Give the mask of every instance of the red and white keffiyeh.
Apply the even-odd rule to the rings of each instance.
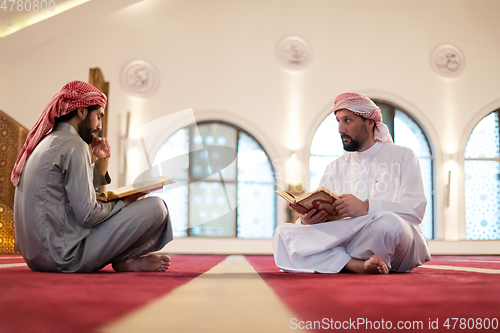
[[[393,141],[388,128],[382,121],[382,114],[380,108],[370,99],[362,95],[354,93],[344,93],[337,96],[334,103],[334,113],[342,109],[346,109],[354,113],[367,119],[371,119],[376,122],[376,126],[374,134],[374,137],[376,141],[384,143],[393,143]]]
[[[15,187],[17,186],[21,177],[26,161],[40,141],[47,135],[54,125],[54,118],[63,116],[80,107],[87,107],[93,105],[98,105],[105,108],[107,100],[106,96],[91,84],[81,81],[72,81],[65,85],[57,94],[53,96],[51,100],[47,105],[35,124],[28,134],[26,141],[18,156],[11,175],[11,180]]]

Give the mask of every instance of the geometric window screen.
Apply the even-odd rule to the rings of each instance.
[[[154,165],[171,157],[189,154],[188,162],[185,168],[173,175],[169,175],[175,182],[177,187],[152,194],[162,197],[168,205],[175,237],[234,237],[248,239],[270,239],[276,227],[276,183],[274,169],[266,152],[253,136],[233,125],[223,122],[201,122],[181,129],[166,140],[156,155]],[[211,148],[228,147],[237,154],[237,159],[228,165],[224,165],[221,173],[222,181],[217,172],[210,169],[210,165],[224,159],[224,151]],[[195,150],[202,145],[206,149]]]
[[[387,125],[395,143],[395,144],[411,148],[418,158],[422,174],[424,190],[427,201],[426,211],[421,225],[424,236],[428,239],[434,239],[434,165],[431,144],[421,127],[408,113],[387,103],[379,101],[375,101],[382,111],[383,117],[383,122]],[[309,187],[310,190],[316,189],[327,165],[345,153],[338,131],[338,123],[334,113],[330,113],[319,126],[313,138],[310,149],[309,170],[310,170]]]
[[[476,125],[469,138],[466,147],[464,157],[465,195],[466,239],[471,240],[496,240],[500,239],[500,143],[499,120],[499,110],[496,110],[485,117]]]
[[[426,210],[421,225],[424,236],[428,239],[434,239],[434,183],[434,163],[430,143],[421,128],[412,118],[402,111],[396,109],[394,120],[394,140],[395,144],[411,148],[418,158],[421,171],[425,196],[427,200]]]

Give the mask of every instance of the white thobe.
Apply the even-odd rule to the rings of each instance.
[[[306,272],[339,273],[351,258],[366,260],[374,254],[380,255],[391,271],[407,272],[429,260],[430,256],[426,240],[422,233],[420,225],[424,215],[426,203],[418,159],[410,149],[396,145],[377,142],[368,150],[361,152],[348,152],[328,165],[319,184],[337,194],[352,194],[363,201],[368,199],[369,208],[368,215],[312,225],[302,225],[300,219],[294,224],[280,224],[273,235],[273,247],[276,265],[285,271]]]

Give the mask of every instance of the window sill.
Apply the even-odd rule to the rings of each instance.
[[[218,255],[233,254],[256,255],[272,255],[272,240],[248,239],[222,238],[177,238],[163,248],[161,252],[172,254],[211,254]],[[430,240],[429,247],[432,255],[500,255],[500,240],[480,241],[446,241]]]
[[[500,255],[500,240],[470,240],[452,241],[448,241],[431,240],[429,243],[429,247],[432,255]]]
[[[260,255],[272,255],[272,241],[269,239],[248,239],[226,238],[209,238],[194,237],[190,238],[179,238],[175,239],[164,247],[161,251],[170,254],[216,254],[214,255],[231,254]]]

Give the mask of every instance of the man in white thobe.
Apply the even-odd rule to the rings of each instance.
[[[424,215],[426,203],[418,159],[410,149],[393,144],[387,126],[383,124],[380,109],[367,97],[352,93],[346,93],[338,96],[335,101],[334,111],[339,123],[339,131],[344,147],[348,152],[328,165],[319,184],[341,196],[333,205],[343,219],[336,221],[326,221],[326,212],[312,210],[308,212],[302,211],[300,206],[291,206],[299,212],[299,218],[295,224],[280,224],[273,235],[273,247],[276,265],[284,271],[299,272],[337,273],[343,270],[358,273],[368,273],[409,272],[431,259],[426,240],[422,233],[420,224]]]

